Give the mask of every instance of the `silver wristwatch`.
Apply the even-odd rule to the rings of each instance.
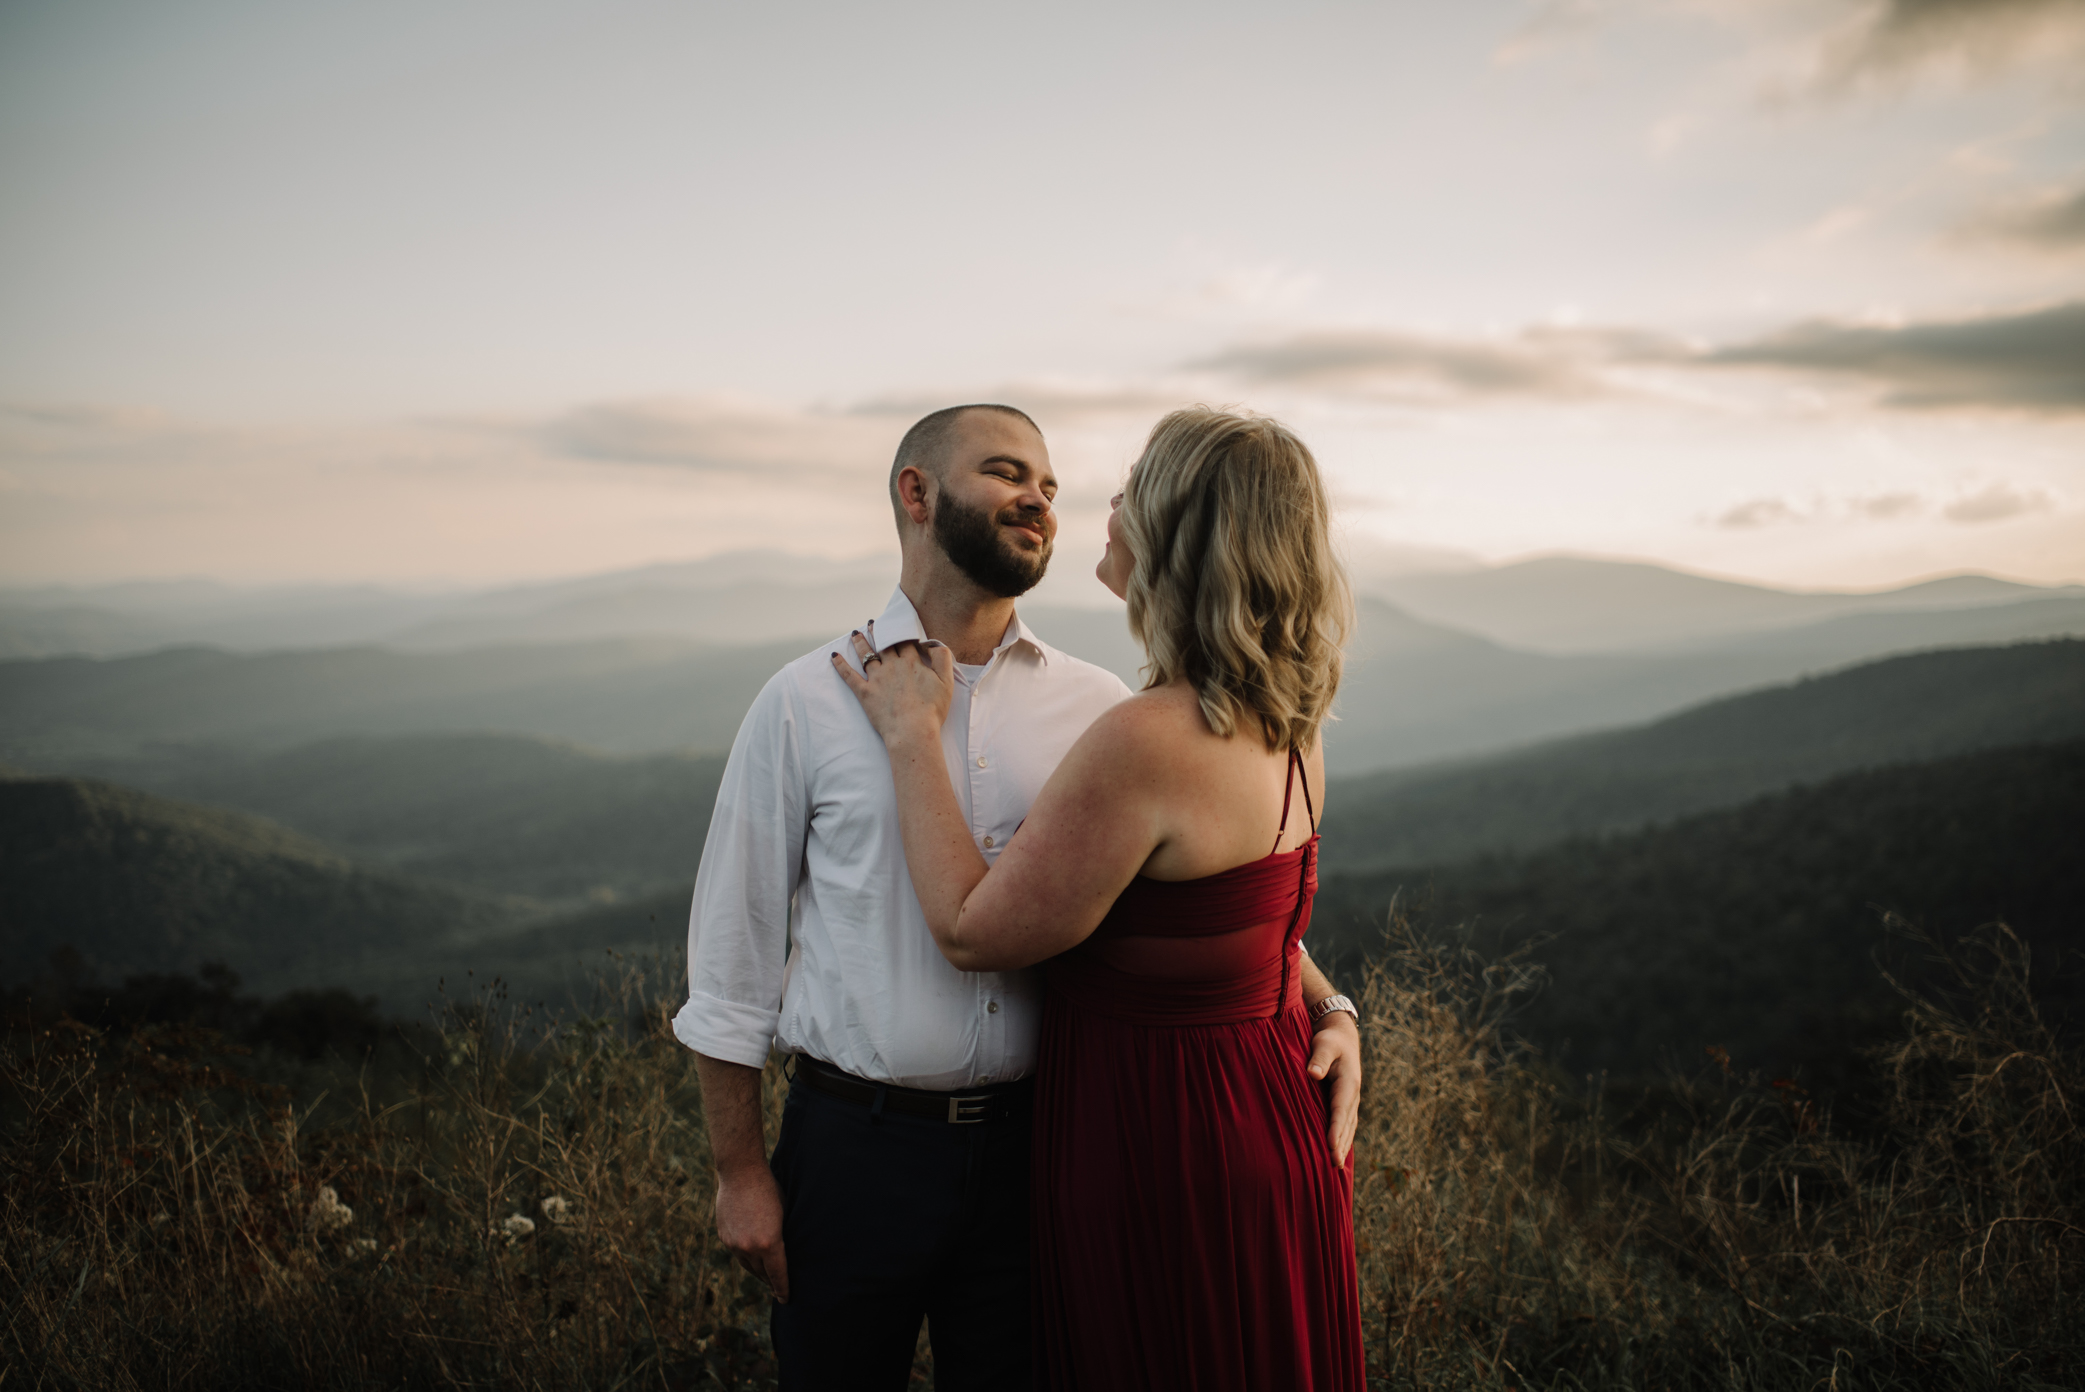
[[[1325,998],[1312,1005],[1309,1012],[1311,1022],[1314,1024],[1329,1014],[1338,1011],[1343,1011],[1353,1016],[1357,1024],[1359,1023],[1358,1011],[1351,999],[1343,994],[1337,994]]]

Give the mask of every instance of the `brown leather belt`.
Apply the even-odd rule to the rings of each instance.
[[[956,1092],[938,1092],[877,1083],[847,1073],[806,1054],[797,1054],[793,1079],[821,1092],[857,1104],[885,1112],[952,1124],[977,1124],[1025,1114],[1030,1104],[1033,1088],[1031,1079]]]

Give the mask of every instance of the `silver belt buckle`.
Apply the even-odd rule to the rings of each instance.
[[[985,1121],[991,1099],[988,1095],[973,1097],[949,1097],[947,1121],[951,1124],[975,1124]]]

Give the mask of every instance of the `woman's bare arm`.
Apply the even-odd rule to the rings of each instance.
[[[1024,968],[1066,950],[1087,937],[1162,840],[1163,777],[1171,742],[1163,719],[1134,699],[1104,714],[1067,753],[994,866],[988,868],[963,818],[944,761],[940,733],[954,679],[949,651],[907,643],[884,650],[871,683],[835,656],[836,668],[861,700],[889,750],[909,871],[928,924],[948,961],[966,971]]]

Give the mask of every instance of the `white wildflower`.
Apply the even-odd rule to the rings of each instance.
[[[519,1213],[515,1213],[502,1221],[494,1231],[497,1234],[505,1236],[511,1241],[530,1236],[535,1232],[535,1224],[533,1220]]]
[[[568,1200],[559,1196],[548,1196],[541,1200],[539,1207],[544,1218],[554,1224],[564,1224],[572,1219],[572,1206]]]
[[[323,1234],[346,1226],[353,1221],[353,1209],[340,1202],[337,1192],[332,1186],[321,1186],[308,1218],[309,1228],[314,1232]]]

